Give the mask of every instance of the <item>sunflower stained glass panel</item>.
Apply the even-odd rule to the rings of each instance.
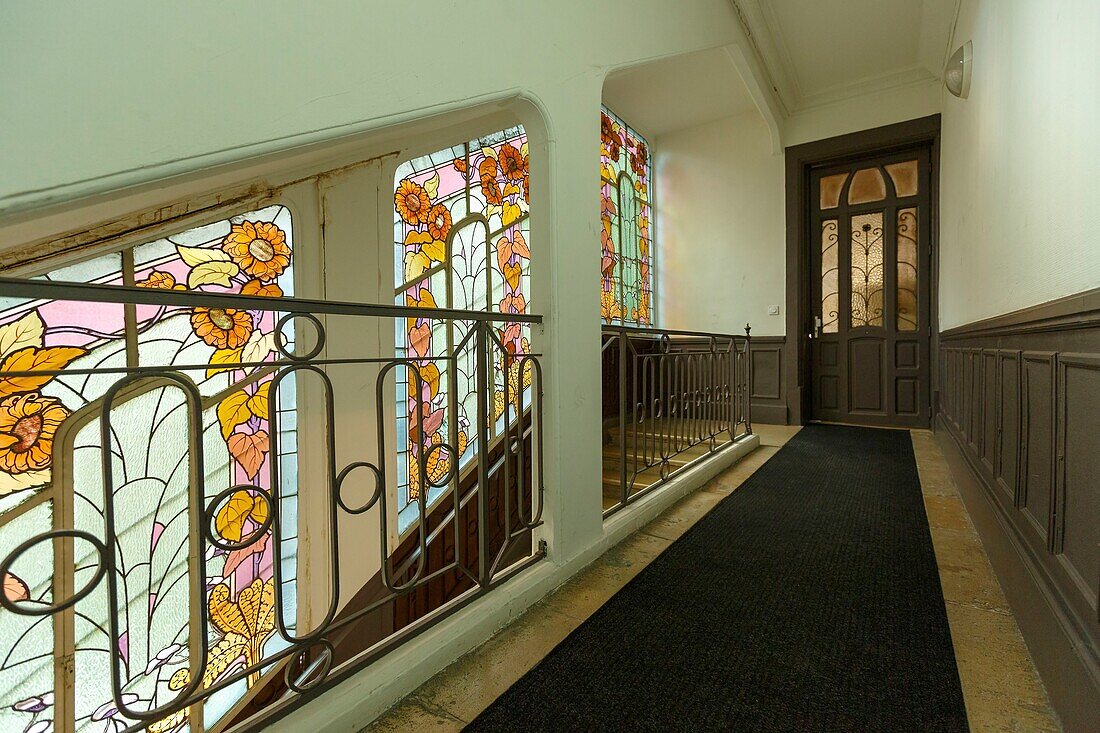
[[[395,173],[394,224],[396,304],[526,314],[530,306],[529,156],[526,133],[518,126],[405,162]],[[468,322],[415,318],[398,325],[395,335],[396,353],[416,366],[398,371],[397,382],[399,528],[403,530],[414,520],[419,497],[430,503],[445,490],[444,478],[451,472],[452,460],[464,466],[477,449],[471,425],[476,414],[476,360]],[[488,417],[495,432],[504,412],[504,384],[518,385],[518,369],[513,362],[506,376],[503,357],[494,360],[494,397]],[[527,324],[498,322],[496,336],[510,353],[528,351],[530,333]],[[430,492],[420,486],[419,463],[424,461]]]
[[[648,143],[638,132],[604,106],[601,111],[601,317],[605,323],[650,326],[654,323],[653,303],[652,210],[651,204],[652,162]]]
[[[114,504],[119,614],[118,640],[108,634],[107,586],[102,583],[64,616],[73,647],[51,649],[48,671],[25,647],[4,645],[8,662],[0,670],[0,710],[22,729],[54,717],[53,655],[74,657],[74,685],[68,705],[77,730],[116,730],[133,724],[113,701],[110,684],[112,643],[119,662],[123,704],[135,711],[169,704],[187,684],[191,566],[188,562],[190,484],[204,485],[204,504],[225,493],[213,512],[221,540],[241,545],[232,551],[209,546],[204,561],[209,583],[199,604],[209,612],[209,654],[203,687],[259,661],[285,643],[274,638],[274,543],[263,525],[271,507],[252,486],[270,492],[270,463],[294,466],[296,458],[294,387],[281,389],[277,405],[270,398],[276,312],[263,310],[4,300],[0,307],[0,358],[3,370],[62,370],[57,376],[0,379],[0,532],[6,539],[51,501],[22,514],[11,509],[43,492],[66,496],[67,514],[49,518],[54,528],[70,527],[105,537],[104,506]],[[279,297],[293,294],[292,224],[287,207],[272,206],[46,273],[42,279],[136,286],[153,289]],[[109,411],[109,445],[102,445],[100,409],[105,396],[127,367],[152,366],[178,370],[198,386],[203,402],[191,407],[180,388],[157,379],[141,380],[115,398]],[[206,725],[214,723],[258,682],[258,672],[213,695],[203,706]],[[76,542],[71,584],[79,588],[94,576],[99,561],[91,546]],[[27,589],[26,603],[36,603],[52,578],[20,577],[16,564],[4,588]],[[294,558],[291,542],[284,542],[282,603],[294,604]],[[200,422],[204,476],[190,476],[193,453],[187,441],[191,421]],[[171,733],[188,728],[189,708],[148,726],[153,733]],[[282,510],[297,502],[295,472],[283,471]],[[279,455],[275,457],[269,413],[280,412]],[[110,455],[110,488],[104,483],[101,462],[105,449]],[[71,450],[60,452],[62,431],[70,435]]]

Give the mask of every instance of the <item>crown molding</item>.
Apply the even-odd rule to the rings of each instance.
[[[730,0],[738,15],[766,76],[771,82],[772,89],[783,109],[785,118],[809,110],[836,104],[864,95],[894,91],[938,82],[941,77],[928,69],[917,60],[909,67],[855,80],[812,92],[805,91],[799,83],[794,62],[780,24],[769,0]],[[960,0],[956,0],[952,25],[957,22]]]

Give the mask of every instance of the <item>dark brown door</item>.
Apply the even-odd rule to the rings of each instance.
[[[930,411],[929,380],[930,290],[930,155],[926,148],[813,170],[809,187],[813,266],[810,271],[814,320],[812,338],[812,418],[816,420],[903,427],[928,427]]]

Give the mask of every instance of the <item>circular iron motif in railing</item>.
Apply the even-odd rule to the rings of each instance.
[[[291,662],[286,665],[284,672],[284,680],[287,687],[295,693],[303,694],[322,684],[328,676],[332,666],[335,655],[334,647],[330,642],[324,639],[320,639],[295,653]],[[319,648],[320,652],[311,663],[310,658],[313,650]]]
[[[379,500],[382,494],[384,479],[382,472],[375,464],[365,461],[358,461],[348,465],[341,470],[336,479],[336,489],[335,494],[338,505],[346,512],[353,515],[361,514],[371,509]],[[343,499],[344,480],[357,468],[369,468],[375,479],[375,487],[370,498],[364,503],[357,507],[353,508]]]
[[[308,313],[288,313],[279,319],[275,327],[275,345],[281,355],[292,361],[307,361],[319,355],[324,347],[326,338],[324,327],[316,316]],[[315,330],[316,342],[312,349],[302,355],[294,354],[287,350],[287,345],[291,343],[284,330],[287,323],[297,318],[302,318],[310,322]]]
[[[106,574],[108,553],[106,547],[99,539],[84,531],[72,529],[60,529],[39,534],[28,539],[13,549],[0,564],[0,577],[8,578],[12,568],[20,557],[32,547],[42,542],[62,538],[81,539],[91,544],[99,558],[96,571],[86,584],[65,600],[42,606],[27,605],[26,601],[14,601],[9,598],[7,593],[0,593],[0,606],[13,613],[24,616],[47,616],[55,614],[74,605],[93,591]]]
[[[260,487],[249,484],[239,484],[220,491],[204,508],[204,532],[210,544],[221,551],[232,552],[249,547],[265,535],[272,526],[274,519],[274,504],[270,492]],[[254,528],[246,534],[243,530],[250,523]]]

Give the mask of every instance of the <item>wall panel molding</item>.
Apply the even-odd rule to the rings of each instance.
[[[936,429],[962,460],[968,484],[977,487],[998,520],[979,528],[988,547],[1011,546],[1015,552],[990,557],[1018,616],[1024,634],[1057,709],[1070,729],[1082,710],[1100,708],[1100,289],[939,333],[938,369],[941,379]],[[1065,641],[1073,651],[1074,660],[1053,651]],[[1048,603],[1033,603],[1037,590]],[[1085,690],[1088,706],[1082,708],[1081,693]],[[964,492],[968,507],[975,501]]]
[[[751,418],[753,422],[769,424],[788,424],[788,414],[786,387],[783,376],[784,362],[784,352],[786,340],[784,336],[751,337],[750,358],[752,366],[752,380],[750,389],[751,403]]]

